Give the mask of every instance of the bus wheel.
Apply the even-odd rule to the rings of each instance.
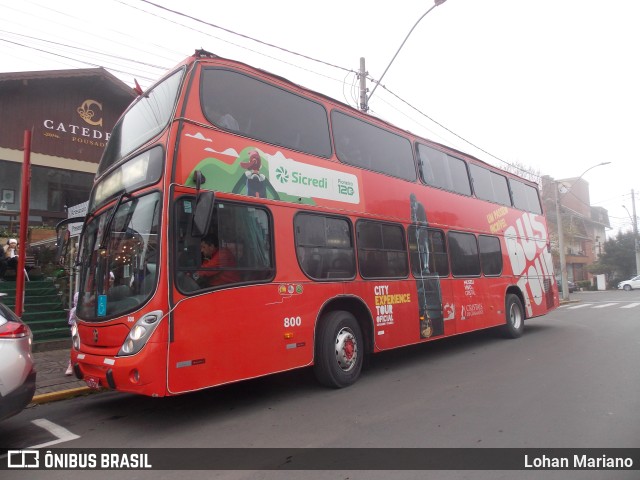
[[[517,338],[523,335],[524,327],[524,310],[519,297],[514,294],[507,294],[505,306],[506,308],[506,323],[502,328],[505,335],[510,338]]]
[[[359,376],[363,365],[364,345],[360,326],[353,315],[345,311],[335,311],[329,313],[322,318],[317,333],[315,345],[315,355],[314,372],[319,382],[327,387],[340,388],[345,387],[355,383]]]

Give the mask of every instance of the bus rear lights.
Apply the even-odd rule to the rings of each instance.
[[[294,337],[294,333],[292,332],[288,332],[284,334],[284,338],[287,339],[292,339]]]
[[[140,318],[131,329],[120,350],[117,356],[127,356],[136,354],[143,348],[147,341],[160,323],[159,321],[162,317],[162,311],[153,311]]]

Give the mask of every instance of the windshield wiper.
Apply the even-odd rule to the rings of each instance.
[[[122,202],[125,197],[127,198],[132,195],[124,190],[119,196],[111,214],[105,226],[98,250],[106,250],[106,242],[112,226],[116,214]]]

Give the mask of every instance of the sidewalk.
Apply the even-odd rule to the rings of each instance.
[[[35,351],[33,354],[37,374],[36,379],[36,391],[32,403],[45,403],[71,397],[77,395],[87,393],[91,391],[84,381],[76,379],[75,375],[66,376],[65,373],[68,365],[70,352],[69,348],[44,351]]]

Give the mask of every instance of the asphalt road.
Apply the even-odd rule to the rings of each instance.
[[[35,422],[42,418],[64,429],[63,440],[52,447],[134,447],[139,448],[176,447],[412,447],[615,448],[640,447],[640,292],[585,292],[570,295],[579,302],[566,305],[549,315],[527,321],[524,337],[508,341],[491,330],[385,353],[373,357],[358,383],[343,390],[331,390],[318,386],[310,370],[302,370],[173,398],[157,399],[107,392],[30,408],[0,424],[0,443],[18,449],[55,442],[57,437]],[[248,472],[242,471],[188,472],[189,478],[328,478],[353,479],[386,478],[489,479],[639,479],[637,472],[534,471],[404,471]],[[175,478],[177,472],[155,471],[151,472],[90,472],[91,478]],[[11,472],[3,478],[46,478],[51,480],[90,475],[82,472]]]

